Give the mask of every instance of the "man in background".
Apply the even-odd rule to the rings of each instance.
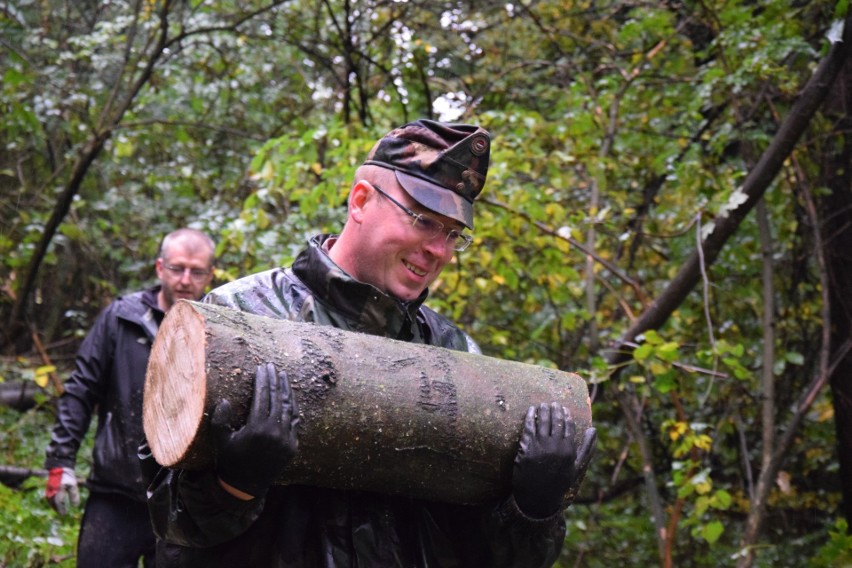
[[[46,453],[45,467],[50,471],[44,497],[60,515],[66,514],[70,504],[79,505],[79,492],[74,469],[78,452],[93,415],[97,413],[92,469],[87,484],[89,491],[80,529],[77,552],[77,568],[136,567],[141,557],[146,567],[154,566],[155,542],[146,504],[146,490],[137,454],[138,446],[144,438],[142,419],[143,386],[152,343],[164,315],[178,299],[199,300],[212,280],[215,246],[210,237],[195,229],[181,228],[164,236],[155,265],[159,285],[117,298],[101,313],[76,354],[75,365],[57,405],[57,417]]]

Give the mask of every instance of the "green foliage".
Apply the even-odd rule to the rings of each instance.
[[[59,518],[46,504],[43,497],[44,479],[30,478],[19,488],[13,490],[0,484],[0,518],[3,528],[3,537],[0,541],[0,561],[4,566],[31,567],[49,565],[72,567],[76,565],[75,558],[76,543],[81,513],[77,510],[65,517]]]
[[[46,479],[33,476],[23,481],[20,486],[12,488],[0,484],[0,524],[3,528],[0,540],[0,564],[12,567],[35,567],[49,565],[74,567],[77,536],[82,512],[80,508],[75,508],[65,517],[59,517],[48,505],[43,496]],[[0,405],[0,428],[4,433],[0,446],[0,464],[36,469],[41,468],[45,450],[53,423],[53,414],[42,405],[22,413]],[[84,445],[79,457],[81,468],[77,471],[81,479],[86,476],[83,470],[91,452],[91,441]],[[81,488],[82,500],[87,496],[86,488]]]
[[[160,3],[148,3],[136,14],[125,1],[107,3],[86,17],[59,0],[3,10],[0,23],[4,35],[0,170],[0,316],[8,314],[76,161],[97,133],[109,130],[103,150],[85,174],[40,266],[26,315],[57,357],[68,357],[100,308],[117,293],[149,283],[160,235],[181,224],[206,229],[217,238],[217,282],[291,262],[311,234],[341,229],[351,177],[375,138],[395,124],[424,114],[481,123],[495,135],[488,182],[477,208],[474,246],[456,257],[433,288],[429,304],[468,330],[490,355],[578,372],[593,384],[600,447],[582,493],[609,497],[571,508],[563,565],[655,564],[660,552],[643,473],[650,464],[667,522],[675,566],[729,566],[738,553],[762,450],[761,375],[770,367],[776,382],[776,432],[785,431],[792,407],[817,369],[822,329],[822,292],[811,232],[822,220],[809,217],[808,200],[824,196],[824,141],[831,137],[833,118],[817,118],[763,200],[769,217],[775,308],[773,361],[763,361],[762,243],[758,224],[749,216],[702,279],[661,328],[643,333],[617,382],[605,362],[606,351],[657,298],[695,251],[698,238],[741,197],[739,189],[826,50],[825,32],[849,9],[847,1],[638,3],[549,0],[532,3],[381,3],[229,2],[182,2],[168,14],[169,50],[155,52]],[[757,550],[757,565],[796,566],[844,563],[845,529],[833,521],[839,499],[831,399],[819,392],[769,496],[768,524]],[[59,522],[38,508],[37,490],[4,491],[3,526],[27,527],[22,547],[4,539],[8,562],[37,562],[70,551],[72,520]],[[644,463],[613,394],[616,388],[636,398],[652,464]],[[13,459],[38,466],[43,449],[21,445]],[[153,73],[132,91],[148,63]],[[7,416],[3,432],[21,427]],[[119,117],[118,104],[131,99]]]
[[[565,543],[558,566],[565,568],[578,565],[594,568],[610,567],[614,565],[647,565],[657,554],[655,544],[643,535],[654,531],[653,523],[639,500],[629,497],[620,500],[617,506],[605,503],[591,507],[574,505],[570,510]],[[593,544],[600,540],[607,542],[609,546],[601,547]]]
[[[217,256],[229,256],[240,259],[223,269],[229,279],[265,268],[290,264],[310,236],[320,232],[337,232],[342,228],[346,212],[345,199],[355,171],[378,134],[355,126],[332,121],[317,128],[306,128],[293,135],[284,135],[270,140],[256,151],[249,172],[254,188],[244,200],[238,216],[225,224],[220,233]],[[287,231],[275,230],[287,226]]]
[[[839,518],[835,523],[834,528],[829,531],[829,541],[821,547],[817,554],[814,556],[809,565],[818,568],[841,567],[852,566],[852,534],[850,534],[848,525],[845,519]]]

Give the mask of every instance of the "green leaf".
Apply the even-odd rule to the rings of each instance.
[[[646,343],[636,348],[633,353],[633,358],[637,361],[645,361],[652,355],[654,350],[653,345]]]
[[[784,357],[786,360],[788,362],[795,365],[804,365],[804,357],[801,353],[793,352],[787,352]]]
[[[702,526],[702,537],[710,544],[715,543],[724,532],[724,525],[719,521],[712,521]]]
[[[13,68],[10,68],[5,71],[3,75],[3,82],[5,86],[13,88],[17,87],[26,81],[27,76]]]
[[[717,509],[723,510],[727,510],[730,506],[732,502],[732,498],[729,492],[725,490],[721,489],[715,492],[714,494],[712,506]]]
[[[665,394],[677,388],[677,384],[672,373],[664,373],[664,374],[655,376],[653,383],[654,388],[661,393]]]
[[[679,346],[677,342],[666,342],[656,348],[655,352],[657,356],[666,361],[671,362],[675,361],[678,357]]]

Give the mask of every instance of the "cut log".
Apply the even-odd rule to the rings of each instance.
[[[232,404],[235,429],[245,422],[253,392],[253,381],[257,366],[270,361],[287,373],[302,418],[298,427],[299,451],[279,482],[406,495],[430,500],[475,504],[510,493],[512,467],[527,410],[533,404],[556,401],[568,407],[577,424],[576,444],[592,422],[588,387],[579,376],[552,369],[436,347],[402,342],[325,326],[260,317],[227,308],[183,300],[173,305],[160,327],[149,361],[144,396],[144,428],[153,456],[162,466],[187,469],[210,468],[215,462],[215,451],[208,437],[209,416],[223,398]]]
[[[48,471],[44,469],[37,469],[8,465],[0,465],[0,483],[14,489],[18,488],[24,481],[30,477],[48,477]]]
[[[0,383],[0,405],[4,406],[8,406],[20,411],[25,411],[36,405],[36,394],[40,392],[46,392],[33,381],[27,380],[25,381],[18,381],[4,382]]]

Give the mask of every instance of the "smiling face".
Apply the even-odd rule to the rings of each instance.
[[[376,191],[371,183],[361,179],[352,188],[349,198],[350,215],[343,232],[330,251],[331,258],[348,273],[359,281],[371,284],[388,294],[405,301],[414,300],[437,279],[443,269],[452,258],[454,252],[452,244],[446,240],[446,233],[442,232],[430,239],[424,239],[419,230],[412,226],[412,218],[396,205]],[[463,226],[457,221],[437,214],[419,205],[399,186],[390,170],[376,168],[380,171],[369,177],[386,193],[416,213],[421,213],[441,222],[449,229],[463,230]]]

